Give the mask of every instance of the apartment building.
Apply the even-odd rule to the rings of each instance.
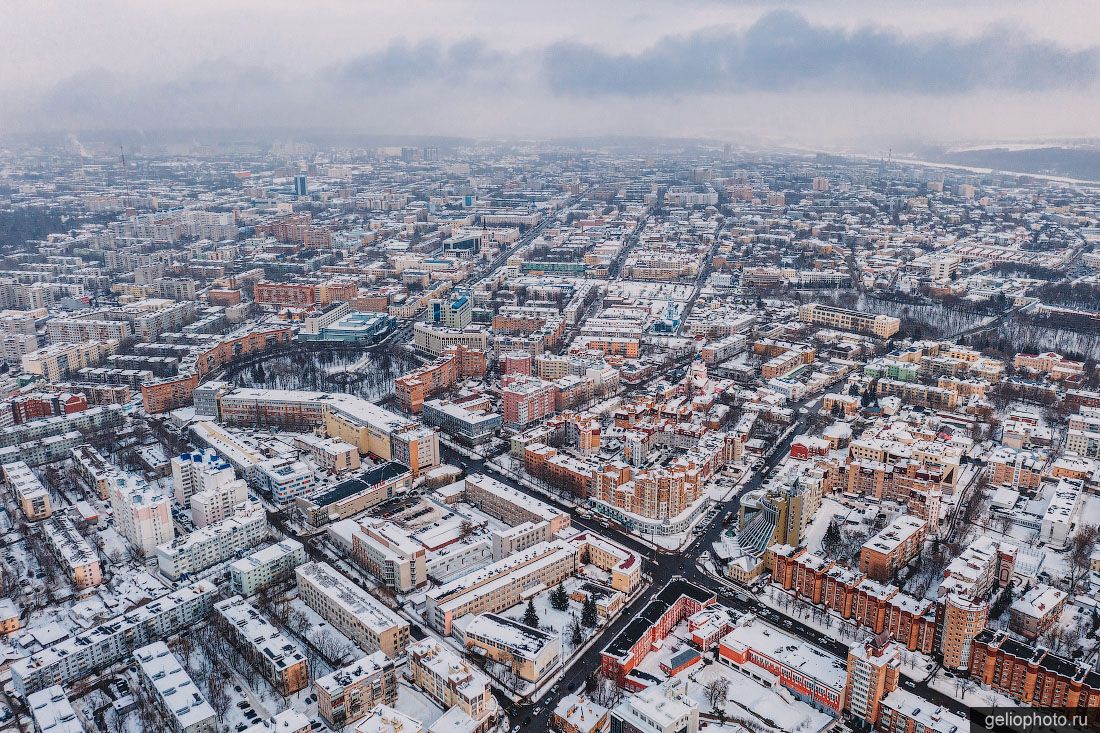
[[[414,540],[408,532],[392,522],[376,519],[369,519],[361,522],[352,535],[351,557],[360,565],[390,588],[399,593],[408,593],[427,584],[426,551],[422,545]]]
[[[210,449],[204,449],[181,454],[170,459],[175,501],[182,506],[188,506],[193,495],[202,491],[222,486],[237,478],[232,466],[215,451]]]
[[[430,638],[408,646],[408,673],[413,684],[446,710],[457,708],[473,722],[473,726],[462,728],[470,733],[485,733],[495,721],[499,711],[488,677],[479,670],[469,665],[453,650]]]
[[[85,395],[65,392],[55,393],[43,392],[20,395],[11,399],[10,406],[12,420],[16,425],[40,419],[72,414],[88,409],[88,402]]]
[[[403,653],[409,644],[410,624],[385,606],[378,600],[326,563],[310,562],[295,569],[299,596],[308,606],[363,649],[369,652],[380,650],[393,658]]]
[[[167,723],[172,733],[216,733],[218,728],[214,711],[175,656],[163,641],[157,641],[135,650],[134,655],[140,672],[139,679],[140,683],[156,702],[161,714],[161,719]]]
[[[535,524],[545,521],[549,524],[548,532],[552,536],[569,527],[571,519],[569,514],[484,474],[475,474],[467,477],[464,483],[463,498],[483,512],[510,525],[518,525],[529,522]]]
[[[12,678],[16,691],[25,698],[30,693],[56,684],[67,685],[129,657],[135,650],[149,643],[166,638],[201,621],[212,609],[219,590],[213,583],[199,582],[176,590],[89,629],[55,643],[29,656],[16,660],[12,665]]]
[[[52,505],[49,493],[28,465],[21,461],[14,461],[3,465],[2,470],[5,482],[11,487],[21,510],[29,521],[40,521],[49,518],[52,513]]]
[[[793,547],[776,545],[767,550],[774,569],[771,581],[812,603],[822,605],[873,634],[887,633],[890,638],[910,650],[932,655],[943,618],[937,615],[940,604],[906,595],[893,585],[884,585],[866,577],[863,573],[835,564],[821,557]]]
[[[308,560],[303,545],[295,539],[288,538],[256,551],[232,563],[229,568],[229,586],[231,592],[247,598],[266,588],[294,578],[294,569]]]
[[[946,596],[937,610],[942,614],[942,622],[937,621],[942,628],[940,649],[943,666],[948,669],[968,669],[974,638],[985,629],[988,621],[989,605],[987,601],[968,597],[958,593],[951,593]]]
[[[46,325],[46,332],[50,343],[55,344],[67,343],[72,344],[88,341],[120,341],[133,337],[133,329],[128,321],[120,320],[69,318],[51,318]]]
[[[564,541],[556,540],[538,544],[521,553],[515,554],[428,591],[424,616],[428,623],[441,634],[450,635],[454,621],[469,613],[501,612],[519,603],[526,589],[542,584],[548,588],[556,585],[577,572],[578,548]]]
[[[863,545],[860,552],[860,571],[876,581],[885,582],[893,578],[897,571],[920,553],[927,532],[928,521],[909,515],[901,515]]]
[[[234,508],[248,499],[248,485],[243,479],[234,479],[227,482],[207,488],[192,495],[190,501],[192,523],[199,529],[227,519],[233,512]]]
[[[1079,709],[1100,707],[1100,675],[1090,665],[1058,656],[1044,649],[1015,640],[1005,632],[986,629],[975,636],[967,670],[971,678],[1023,704],[1044,708],[1062,708]]]
[[[393,660],[381,651],[377,651],[315,680],[314,687],[317,698],[317,712],[330,728],[339,730],[363,718],[379,705],[394,705],[397,701],[398,683]]]
[[[57,515],[45,520],[41,526],[46,542],[76,588],[82,590],[100,585],[102,576],[98,553],[76,529],[71,520],[63,515]]]
[[[258,669],[279,694],[285,697],[305,688],[309,682],[309,667],[306,657],[296,645],[284,636],[251,605],[238,595],[216,603],[214,609],[234,644],[242,650],[248,662]]]
[[[240,551],[254,546],[264,540],[269,532],[266,510],[259,502],[252,501],[238,505],[228,518],[193,531],[170,542],[156,546],[155,551],[160,572],[167,578],[177,580],[186,575],[196,574],[233,557]]]
[[[799,319],[804,322],[836,329],[872,335],[882,339],[890,338],[900,330],[900,319],[879,314],[872,314],[838,308],[816,303],[808,303],[799,307]]]
[[[0,446],[22,446],[27,443],[45,438],[66,434],[73,431],[96,432],[105,431],[122,425],[124,421],[124,411],[120,405],[104,405],[68,414],[64,414],[0,428]]]
[[[117,351],[118,341],[109,340],[105,341],[87,341],[72,343],[55,343],[24,355],[21,360],[22,372],[43,377],[48,382],[57,382],[81,369],[96,366],[109,355]]]
[[[558,387],[553,383],[544,381],[535,377],[527,377],[517,375],[506,379],[501,395],[503,425],[512,430],[520,431],[554,413],[556,407]]]
[[[847,661],[847,684],[845,692],[845,706],[854,718],[864,722],[869,727],[875,726],[882,714],[882,699],[897,687],[900,674],[900,647],[894,642],[871,641],[861,644],[852,644],[849,649]]]

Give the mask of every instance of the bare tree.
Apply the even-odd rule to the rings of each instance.
[[[1069,580],[1071,593],[1076,592],[1078,585],[1090,572],[1092,554],[1097,544],[1098,530],[1095,525],[1081,525],[1071,537],[1068,549],[1068,562],[1070,573]]]
[[[724,711],[730,683],[730,679],[723,675],[719,675],[710,681],[705,688],[705,695],[713,711],[717,713],[720,709]]]

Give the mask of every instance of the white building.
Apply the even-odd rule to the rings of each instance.
[[[218,592],[217,586],[212,583],[199,582],[179,589],[77,634],[57,642],[29,656],[15,660],[11,666],[14,689],[22,696],[52,685],[65,685],[94,673],[126,658],[137,648],[172,635],[195,624],[207,616],[211,610]]]
[[[160,707],[163,719],[169,724],[173,733],[215,733],[217,729],[214,711],[180,663],[162,640],[137,649],[134,653],[141,673],[140,680],[143,687],[149,691]]]
[[[150,485],[135,475],[115,473],[109,477],[109,491],[111,508],[115,517],[117,530],[129,541],[135,552],[144,557],[151,555],[159,545],[169,542],[174,538],[174,528],[170,508],[171,500],[162,494],[160,489]]]
[[[248,499],[248,485],[243,479],[235,479],[200,491],[192,495],[190,500],[192,521],[196,527],[201,528],[228,518],[232,513],[234,508]]]
[[[686,694],[684,681],[673,678],[661,684],[651,687],[629,696],[611,711],[611,731],[629,730],[638,733],[697,733],[699,729],[699,715],[698,704]]]
[[[232,563],[229,568],[229,582],[231,592],[249,597],[266,587],[294,577],[294,568],[305,563],[307,558],[303,545],[297,540],[288,538],[253,553]]]
[[[1062,479],[1055,488],[1053,495],[1041,521],[1039,540],[1054,549],[1062,549],[1066,547],[1081,504],[1082,484],[1080,480]]]
[[[282,504],[309,493],[317,486],[317,478],[312,468],[302,461],[270,460],[258,465],[253,475],[255,483],[262,491],[266,491],[276,503]]]
[[[204,450],[184,453],[171,459],[171,466],[175,500],[180,506],[189,506],[190,498],[196,493],[221,486],[236,479],[233,467],[215,451],[209,448]]]
[[[239,551],[256,545],[268,535],[267,512],[259,502],[250,502],[238,506],[233,515],[226,519],[194,531],[173,541],[156,547],[158,566],[162,574],[174,581],[186,574],[194,574],[230,559]]]
[[[85,730],[63,689],[60,685],[54,685],[28,696],[27,705],[34,720],[35,730],[39,733],[84,733]]]
[[[403,593],[410,592],[427,583],[426,550],[403,529],[395,524],[384,520],[365,520],[352,535],[352,556],[355,561],[395,591]]]

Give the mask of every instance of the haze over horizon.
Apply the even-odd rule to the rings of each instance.
[[[699,0],[678,4],[613,1],[594,4],[568,0],[550,5],[479,0],[423,0],[379,7],[335,0],[271,8],[258,2],[157,5],[118,0],[97,5],[95,12],[61,3],[14,2],[0,7],[10,62],[0,70],[0,88],[7,102],[0,111],[0,128],[11,133],[113,129],[252,129],[285,128],[470,137],[554,137],[624,135],[716,139],[872,150],[906,141],[1013,140],[1094,137],[1100,134],[1100,46],[1094,37],[1100,10],[1090,2],[976,2],[960,7],[953,3],[852,2],[848,3]]]

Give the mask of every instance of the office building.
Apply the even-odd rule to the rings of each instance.
[[[426,558],[427,553],[423,546],[414,540],[409,533],[395,524],[385,520],[369,519],[360,523],[358,529],[352,533],[351,557],[362,567],[390,588],[399,593],[408,593],[427,584]]]
[[[799,319],[804,322],[836,329],[868,334],[884,339],[889,338],[900,330],[900,319],[879,314],[871,314],[828,306],[816,303],[808,303],[799,307]]]
[[[699,733],[699,706],[687,693],[684,681],[675,678],[628,696],[610,711],[610,733]]]
[[[350,580],[324,562],[311,562],[296,568],[295,573],[300,598],[324,619],[367,652],[382,651],[392,658],[403,653],[409,642],[410,624]]]
[[[561,634],[530,627],[508,618],[491,613],[463,618],[457,625],[460,638],[467,649],[471,649],[495,662],[507,664],[518,678],[528,682],[537,683],[560,667],[562,651]]]

